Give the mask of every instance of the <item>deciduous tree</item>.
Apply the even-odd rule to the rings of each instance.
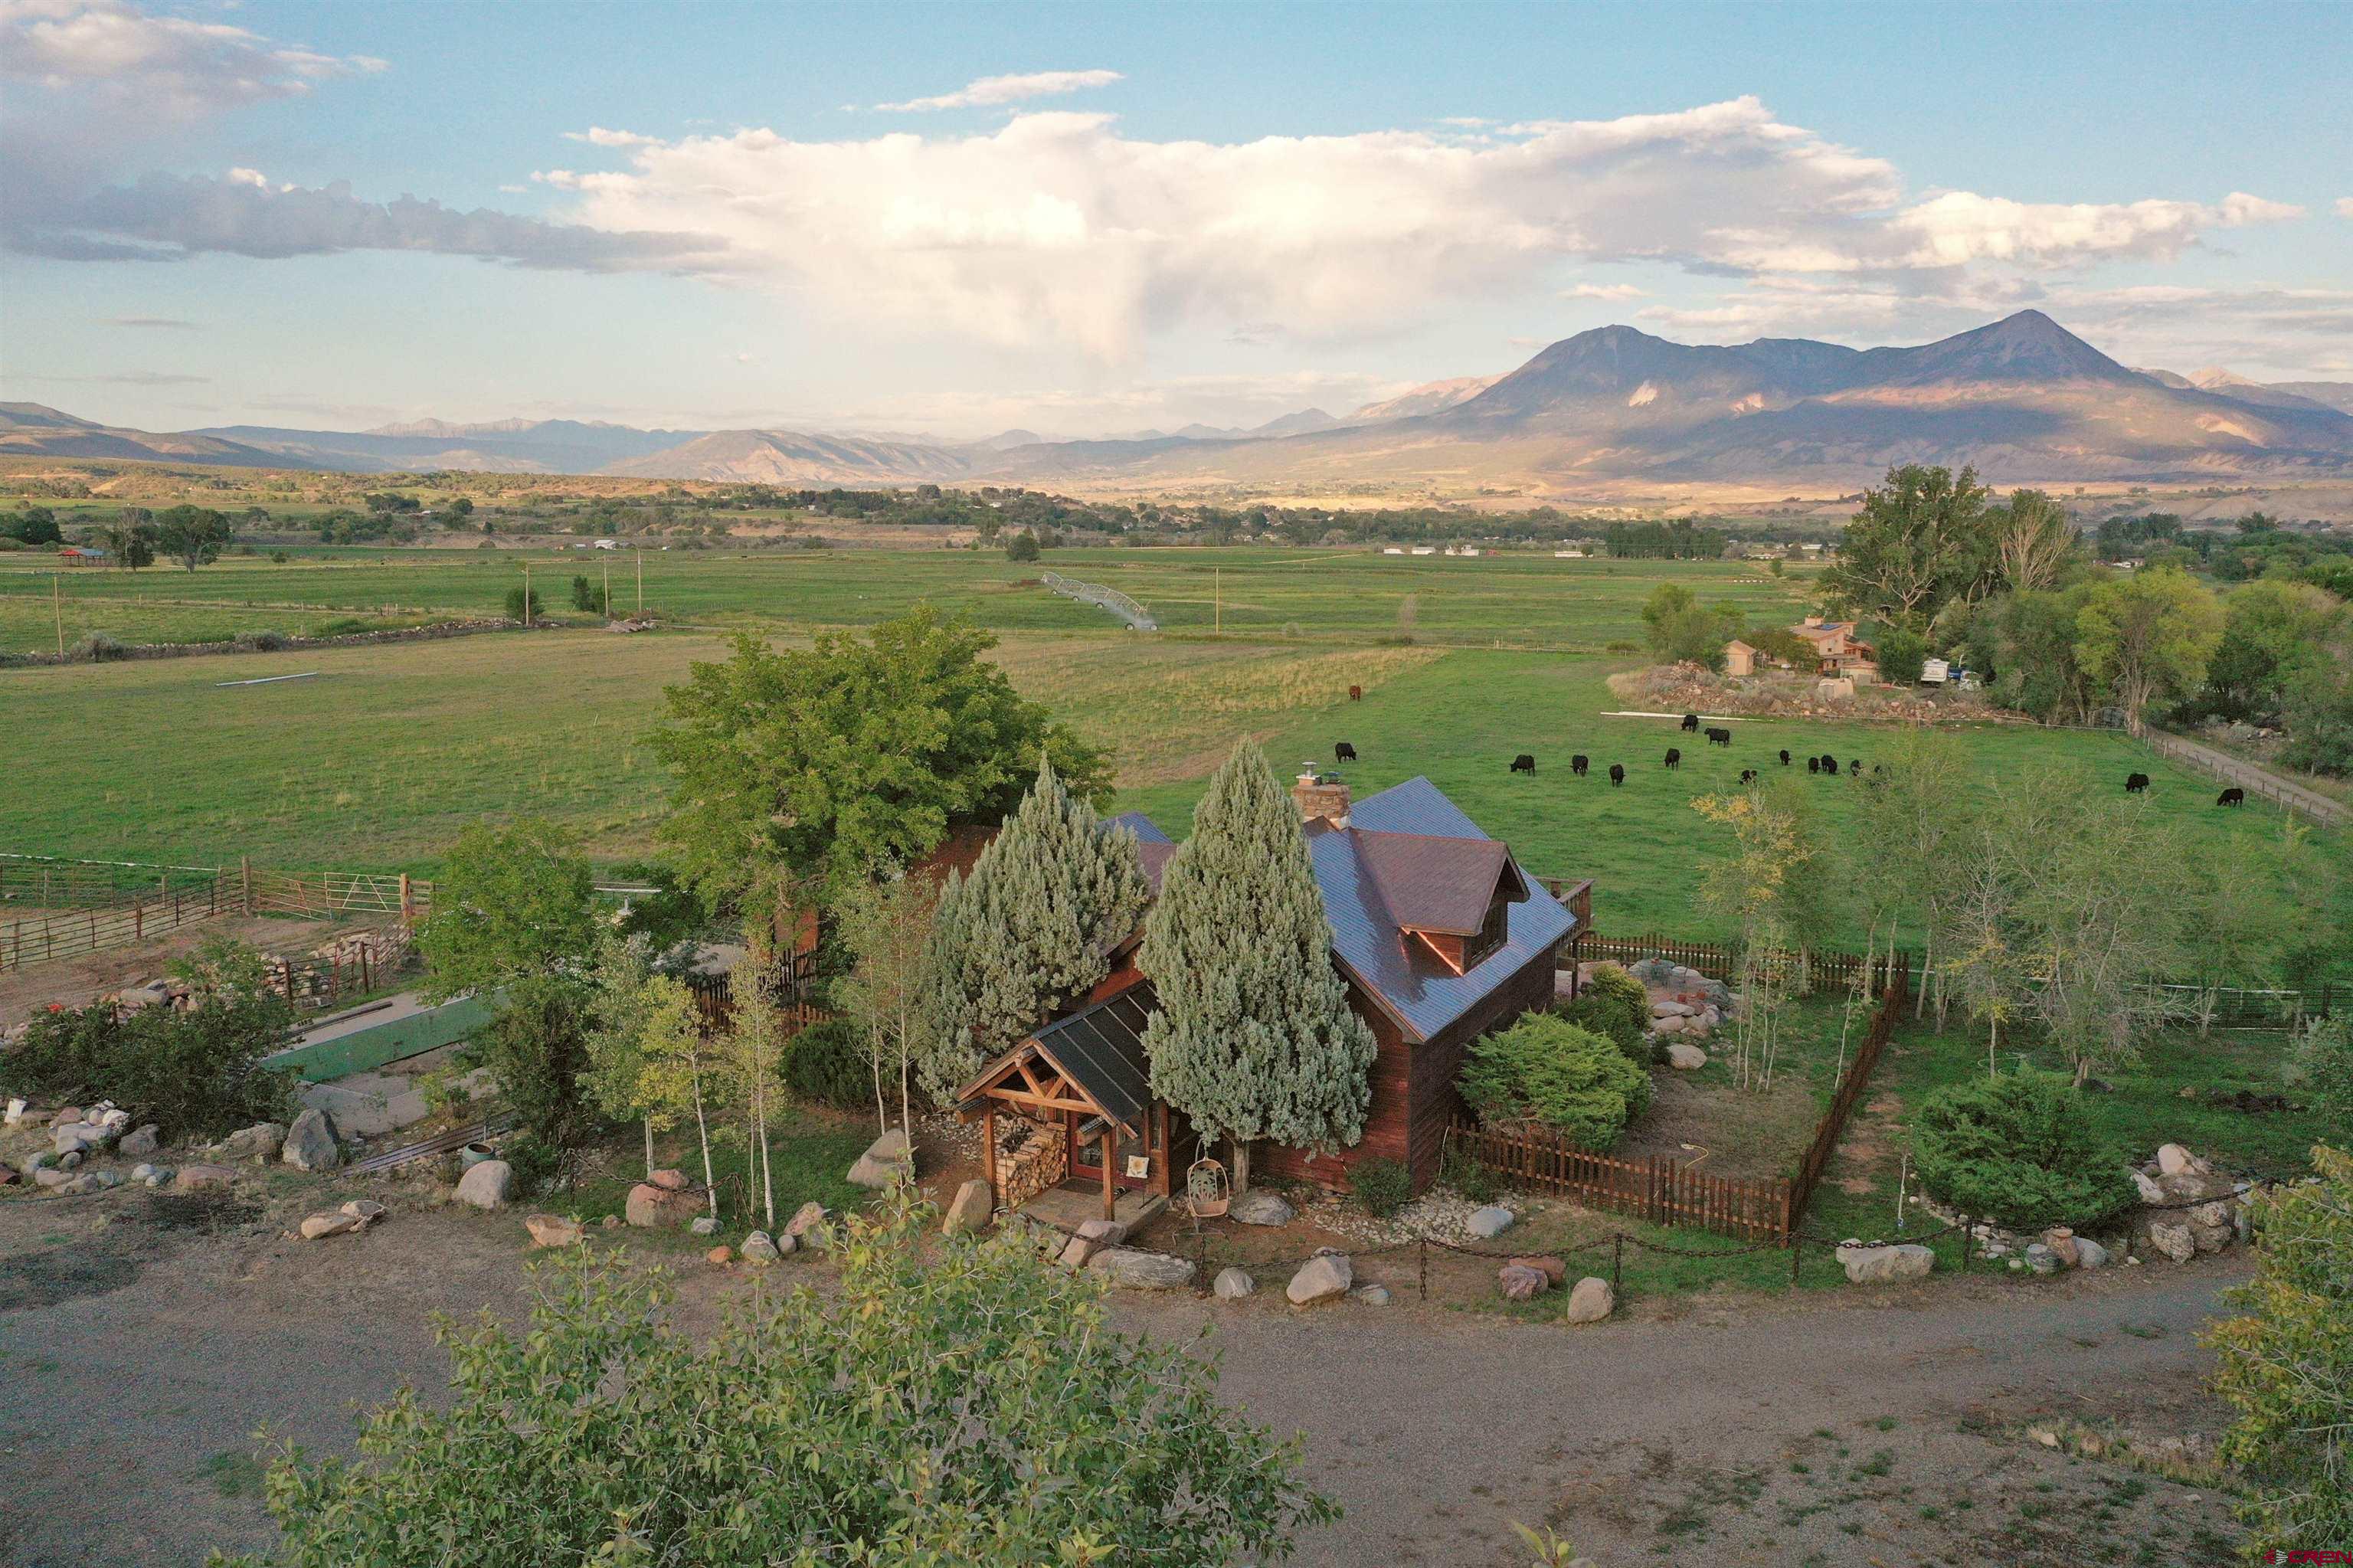
[[[498,832],[475,824],[462,832],[436,885],[430,912],[417,929],[417,946],[428,967],[424,991],[434,1001],[469,991],[490,991],[521,979],[551,975],[586,963],[596,949],[592,874],[568,833],[542,819],[526,819]]]
[[[1925,624],[1947,596],[1974,596],[1987,571],[1993,549],[1987,511],[1989,493],[1970,467],[1957,476],[1942,467],[1905,465],[1891,469],[1882,486],[1865,490],[1862,507],[1844,530],[1837,561],[1824,576],[1825,589],[1857,615],[1911,624]]]
[[[2221,636],[2224,617],[2214,593],[2177,567],[2153,567],[2109,577],[2093,586],[2077,615],[2076,653],[2084,670],[2125,713],[2128,727],[2138,734],[2149,705],[2160,699],[2178,700],[2197,690]]]

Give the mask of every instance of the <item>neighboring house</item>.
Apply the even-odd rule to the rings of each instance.
[[[1746,677],[1753,675],[1764,656],[1761,651],[1736,638],[1727,643],[1724,651],[1725,673],[1730,676]]]
[[[1333,932],[1332,958],[1377,1042],[1365,1133],[1357,1144],[1329,1156],[1269,1146],[1253,1156],[1254,1170],[1344,1186],[1356,1161],[1377,1156],[1405,1164],[1418,1191],[1437,1178],[1445,1126],[1464,1108],[1455,1083],[1470,1041],[1554,1000],[1556,969],[1575,963],[1574,945],[1589,927],[1589,881],[1568,890],[1566,904],[1525,874],[1504,843],[1488,837],[1427,779],[1417,778],[1352,804],[1347,784],[1305,773],[1295,785],[1314,869]],[[1101,1184],[1108,1214],[1120,1191],[1171,1197],[1182,1192],[1185,1171],[1207,1150],[1182,1114],[1152,1095],[1143,1032],[1157,1004],[1150,981],[1136,969],[1133,938],[1113,954],[1113,972],[1079,1006],[987,1065],[961,1091],[960,1114],[983,1120],[989,1177],[1001,1197],[1020,1201],[1009,1159],[1046,1180]],[[1148,819],[1133,812],[1114,821],[1135,832],[1155,891],[1176,846]],[[998,1159],[1000,1116],[1023,1119],[1007,1160]]]
[[[1846,677],[1867,682],[1876,677],[1875,650],[1857,637],[1855,623],[1830,621],[1819,616],[1808,616],[1799,624],[1788,628],[1792,634],[1813,646],[1818,661],[1818,673],[1826,677]]]

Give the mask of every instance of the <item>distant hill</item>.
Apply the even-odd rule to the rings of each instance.
[[[969,444],[911,436],[778,429],[657,430],[574,420],[418,421],[352,433],[237,425],[168,435],[103,427],[37,404],[0,404],[0,454],[132,458],[359,471],[452,469],[747,482],[812,487],[997,482],[1143,489],[1232,483],[1509,484],[1556,496],[1630,486],[1856,486],[1905,461],[1975,465],[1993,483],[2122,480],[2204,483],[2225,478],[2353,481],[2353,384],[2314,382],[2263,386],[2218,369],[2187,375],[2126,367],[2040,312],[2030,311],[1924,345],[1860,349],[1802,339],[1762,339],[1737,345],[1684,344],[1619,324],[1554,342],[1508,375],[1432,382],[1338,418],[1313,408],[1248,429],[1195,425],[1106,440],[1048,441],[1019,429]]]

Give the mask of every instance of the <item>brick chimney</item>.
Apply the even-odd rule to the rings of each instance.
[[[1328,820],[1335,827],[1346,827],[1351,802],[1350,788],[1345,780],[1335,778],[1326,779],[1309,769],[1301,773],[1294,783],[1292,793],[1302,812],[1303,821],[1311,822],[1320,818]]]

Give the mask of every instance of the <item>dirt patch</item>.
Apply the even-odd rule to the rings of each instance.
[[[82,1007],[100,995],[163,975],[170,960],[192,952],[204,942],[221,936],[244,940],[271,951],[303,952],[331,939],[344,928],[318,921],[235,916],[198,922],[155,941],[0,971],[0,1025],[11,1024],[53,1004],[68,1008]]]
[[[1742,1089],[1728,1080],[1728,1067],[1713,1063],[1698,1075],[1661,1068],[1654,1073],[1651,1107],[1630,1127],[1611,1153],[1624,1160],[1656,1155],[1685,1161],[1702,1174],[1721,1178],[1768,1180],[1787,1173],[1809,1138],[1820,1111],[1812,1092],[1796,1073],[1778,1075],[1771,1089]]]

